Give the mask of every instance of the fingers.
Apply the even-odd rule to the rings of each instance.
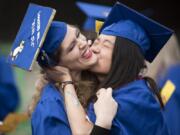
[[[70,72],[69,71],[67,68],[60,66],[54,66],[56,67],[48,68],[46,70],[47,75],[51,75],[49,76],[54,75],[63,75]]]
[[[96,94],[97,98],[98,97],[107,91],[106,90],[105,88],[102,88],[98,90]]]
[[[111,89],[110,87],[106,89],[104,88],[99,89],[96,94],[99,99],[99,96],[105,96],[105,94],[109,96],[112,96],[112,87]]]
[[[55,68],[51,69],[48,69],[46,70],[46,74],[47,78],[51,80],[52,81],[59,81],[60,76],[64,75],[63,74],[63,73],[56,70],[55,69]]]
[[[68,68],[61,66],[59,66],[59,65],[54,67],[48,68],[45,70],[47,78],[51,81],[54,82],[59,82],[68,81],[72,80],[70,72]]]
[[[111,96],[112,96],[112,88],[108,88],[107,90],[107,94]]]

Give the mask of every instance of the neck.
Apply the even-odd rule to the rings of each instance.
[[[100,82],[100,83],[104,81],[106,77],[106,75],[102,74],[97,74],[98,79]]]

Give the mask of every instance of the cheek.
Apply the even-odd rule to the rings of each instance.
[[[66,67],[73,68],[77,66],[79,62],[80,57],[79,52],[74,50],[75,51],[73,51],[69,54],[66,56],[65,55],[63,62],[64,60],[64,64]]]
[[[80,54],[79,49],[75,48],[74,49],[69,56],[69,57],[71,60],[72,61],[77,62],[80,57]]]
[[[104,71],[104,72],[108,73],[110,70],[112,62],[112,52],[108,50],[107,51],[103,53],[102,59],[102,63]]]
[[[80,55],[80,54],[79,50],[76,46],[70,53],[66,55],[66,59],[70,60],[68,61],[73,61],[79,59]]]
[[[101,58],[99,60],[99,72],[100,72],[104,74],[108,73],[110,70],[111,64],[111,60],[109,56],[108,58],[108,54],[107,56],[104,52],[101,56]]]

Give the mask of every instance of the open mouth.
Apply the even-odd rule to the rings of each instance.
[[[92,51],[88,48],[82,53],[81,57],[82,55],[82,58],[87,59],[91,58],[92,56]]]

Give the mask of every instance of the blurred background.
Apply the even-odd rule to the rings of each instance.
[[[81,28],[87,16],[74,4],[78,1],[72,0],[10,0],[12,1],[5,0],[1,0],[0,3],[0,55],[7,56],[10,51],[11,46],[21,24],[21,22],[24,16],[29,3],[34,3],[55,8],[57,12],[56,13],[55,20],[59,20],[64,21],[71,24],[77,25]],[[152,77],[156,80],[161,77],[164,72],[172,65],[178,63],[180,60],[179,45],[178,41],[180,40],[180,12],[178,2],[175,0],[168,1],[162,0],[121,0],[119,1],[134,9],[141,12],[146,15],[150,17],[164,25],[169,27],[175,31],[175,33],[164,48],[162,50],[158,56],[152,64],[148,64],[149,68],[147,74]],[[35,90],[34,84],[39,74],[39,71],[37,67],[34,68],[33,72],[29,73],[17,68],[13,67],[15,82],[13,82],[16,86],[16,92],[17,90],[16,99],[17,103],[12,110],[20,113],[25,112],[31,100],[33,93]],[[6,135],[31,135],[31,130],[30,121],[28,120],[18,125],[18,127],[13,131]],[[85,2],[102,5],[111,6],[117,1],[113,0],[82,0]],[[8,101],[12,99],[8,99]],[[1,113],[1,107],[0,110]]]

